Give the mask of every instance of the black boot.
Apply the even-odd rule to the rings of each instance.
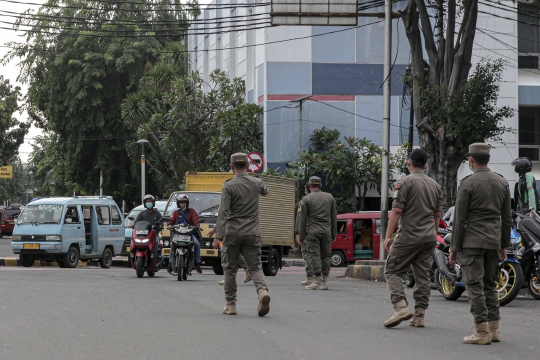
[[[202,270],[200,264],[201,263],[195,263],[195,266],[197,273],[202,274]]]
[[[169,261],[168,267],[167,269],[168,273],[172,275],[173,271],[172,266],[172,262]]]

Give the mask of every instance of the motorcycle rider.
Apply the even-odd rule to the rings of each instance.
[[[155,208],[155,201],[156,203],[155,197],[148,193],[143,199],[143,204],[146,210],[140,212],[135,220],[135,223],[142,221],[146,221],[150,223],[155,229],[157,233],[161,230],[161,224],[162,216],[160,212]],[[157,261],[158,250],[158,246],[155,246],[154,253],[155,258]],[[159,243],[161,243],[161,239],[158,234],[158,239]]]
[[[536,182],[534,176],[530,173],[532,170],[532,162],[526,157],[520,157],[512,161],[511,165],[514,166],[515,172],[519,174],[519,179],[514,188],[514,198],[516,203],[516,207],[518,211],[524,214],[529,212],[538,210],[538,193],[536,187]]]
[[[170,225],[187,224],[193,226],[195,226],[200,229],[199,216],[197,211],[193,208],[189,208],[189,197],[184,194],[179,194],[176,201],[178,209],[173,212],[170,219],[171,220],[168,224],[170,229]],[[200,252],[199,232],[196,230],[192,236],[194,243],[194,263],[197,273],[202,274],[202,270],[200,265],[201,261]],[[171,244],[171,250],[169,260],[168,272],[172,274],[173,270],[172,265],[174,257],[173,250]]]

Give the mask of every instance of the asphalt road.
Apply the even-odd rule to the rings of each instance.
[[[165,272],[158,273],[155,278],[137,279],[134,270],[118,268],[106,270],[91,268],[72,269],[3,267],[0,271],[0,359],[150,359],[159,358],[182,359],[361,359],[501,359],[537,357],[540,349],[538,338],[540,302],[529,297],[517,299],[502,310],[501,334],[503,342],[486,346],[464,345],[461,338],[471,333],[472,320],[465,297],[455,302],[446,301],[434,291],[426,318],[427,328],[412,328],[405,324],[393,329],[385,329],[381,324],[392,312],[384,283],[332,278],[329,291],[307,291],[298,284],[304,277],[302,268],[284,268],[275,278],[267,278],[271,296],[271,311],[264,319],[257,316],[257,299],[253,284],[239,284],[238,316],[226,316],[221,313],[224,303],[223,288],[216,283],[222,278],[206,270],[204,275],[194,275],[185,282],[178,282]]]
[[[3,236],[0,240],[0,258],[7,257],[16,257],[18,256],[13,253],[11,246],[11,237],[9,237]]]

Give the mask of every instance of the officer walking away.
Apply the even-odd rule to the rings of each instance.
[[[463,179],[457,194],[456,207],[449,260],[450,265],[455,265],[457,258],[457,252],[461,253],[461,271],[466,288],[476,329],[472,335],[464,338],[464,344],[487,344],[500,341],[499,330],[499,303],[496,282],[498,275],[498,263],[502,256],[502,261],[506,261],[506,248],[511,245],[510,236],[512,223],[511,208],[511,201],[508,182],[500,175],[493,172],[487,167],[490,158],[489,145],[482,143],[474,143],[469,146],[469,167],[475,172]]]
[[[261,253],[261,233],[259,219],[259,195],[268,195],[268,186],[259,178],[247,174],[248,158],[245,153],[236,153],[231,156],[231,168],[235,176],[223,184],[221,202],[216,226],[208,235],[212,237],[215,233],[214,248],[218,248],[222,241],[221,254],[222,265],[225,272],[224,287],[226,303],[223,313],[229,315],[236,315],[237,290],[236,275],[238,269],[240,253],[244,257],[249,273],[257,290],[259,300],[258,315],[263,316],[269,312],[270,298],[262,269],[260,257]]]
[[[524,215],[529,213],[531,211],[538,211],[538,193],[536,187],[536,182],[534,176],[530,173],[532,170],[532,163],[527,157],[521,157],[514,160],[511,164],[514,168],[515,172],[519,174],[519,179],[514,188],[514,197],[516,204],[516,210]]]
[[[330,269],[331,241],[337,236],[337,217],[336,202],[332,195],[321,191],[322,183],[320,177],[312,176],[308,182],[308,186],[311,193],[304,197],[302,206],[299,210],[300,215],[299,220],[299,242],[300,246],[307,246],[311,263],[314,278],[312,283],[304,288],[310,290],[328,290],[328,280]]]
[[[301,247],[301,253],[304,260],[307,279],[301,282],[301,285],[305,286],[313,284],[314,279],[313,272],[310,259],[308,250],[305,243]],[[303,200],[300,200],[298,208],[295,226],[296,239],[297,243],[300,243],[299,232],[299,226],[300,210],[303,205]],[[305,190],[305,196],[309,195],[310,191],[308,186],[306,183]]]
[[[424,173],[426,166],[428,155],[423,149],[415,149],[410,154],[407,164],[410,174],[399,180],[395,187],[392,210],[389,217],[389,222],[384,243],[385,250],[389,253],[385,267],[385,275],[387,286],[395,312],[389,319],[384,322],[384,327],[395,327],[403,321],[411,319],[410,325],[416,327],[425,327],[425,312],[428,307],[431,290],[431,284],[429,272],[433,262],[433,254],[442,206],[442,191],[440,185]],[[404,273],[412,266],[413,274],[416,282],[413,293],[415,304],[414,317],[409,309],[404,290],[404,286],[401,280]],[[399,222],[400,227],[393,243],[391,237]]]

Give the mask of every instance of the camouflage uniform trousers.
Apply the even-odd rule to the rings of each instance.
[[[330,265],[331,245],[332,239],[330,233],[322,233],[310,234],[308,233],[305,240],[309,255],[312,272],[314,276],[328,276],[330,271]]]
[[[301,245],[301,253],[304,260],[305,266],[305,270],[308,278],[313,276],[313,272],[310,258],[308,249],[306,244],[305,243],[302,247]]]
[[[265,280],[260,259],[261,253],[261,237],[253,235],[239,236],[234,236],[226,235],[222,245],[221,254],[222,265],[225,273],[224,284],[225,297],[227,301],[236,301],[237,289],[236,276],[239,264],[241,254],[244,258],[245,264],[257,291],[263,288],[268,290]]]
[[[394,243],[391,247],[390,252],[386,261],[384,274],[386,279],[388,290],[391,296],[392,305],[402,300],[406,301],[406,297],[402,280],[402,276],[411,266],[415,281],[415,285],[413,291],[413,297],[415,301],[415,307],[427,309],[431,292],[430,269],[433,263],[433,255],[436,241],[418,244],[404,244],[400,242]]]
[[[462,248],[460,261],[462,274],[471,307],[470,311],[474,317],[475,324],[479,324],[486,323],[490,321],[498,321],[500,318],[498,293],[496,289],[496,282],[498,277],[500,253],[498,250],[475,248]]]

